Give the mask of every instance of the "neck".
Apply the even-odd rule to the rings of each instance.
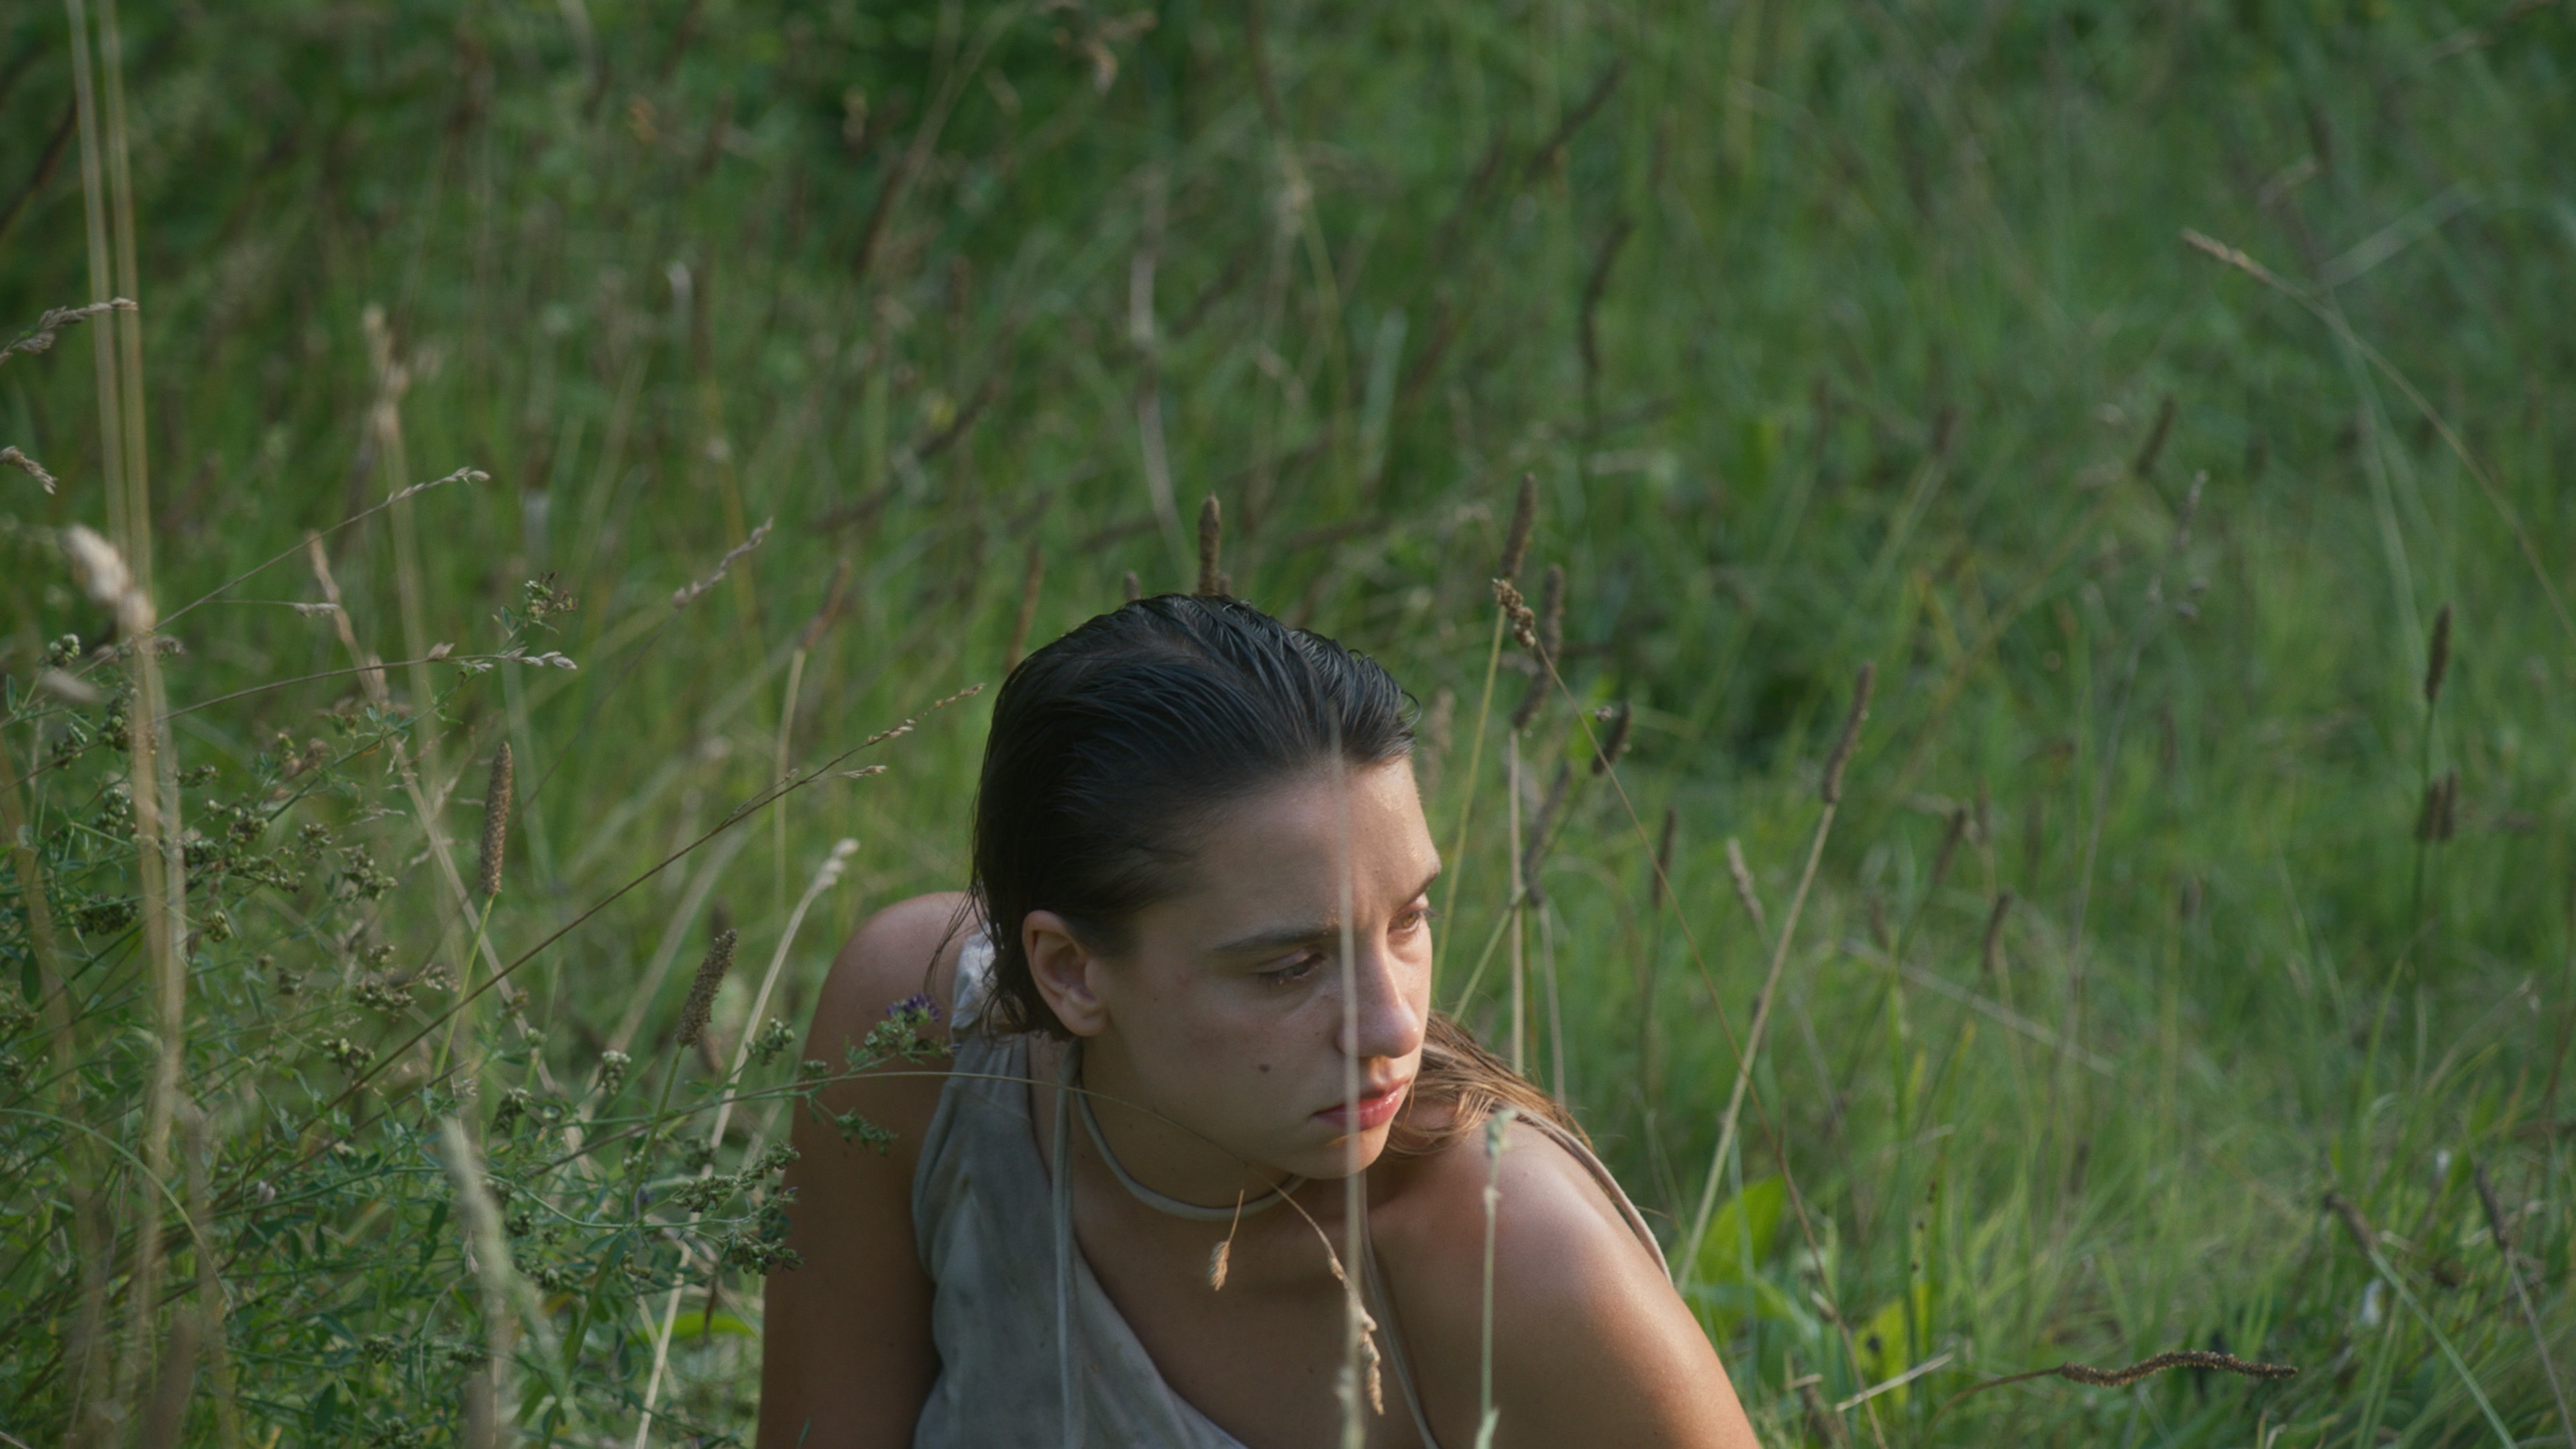
[[[1144,1187],[1184,1203],[1211,1208],[1232,1208],[1238,1200],[1254,1203],[1297,1179],[1287,1171],[1251,1163],[1166,1118],[1151,1102],[1123,1044],[1106,1034],[1085,1040],[1076,1090],[1086,1093],[1104,1142],[1126,1174]],[[1076,1155],[1096,1155],[1088,1133],[1077,1129],[1074,1138]]]

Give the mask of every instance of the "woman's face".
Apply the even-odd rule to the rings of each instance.
[[[1085,970],[1091,1005],[1075,1002],[1067,1024],[1088,1039],[1086,1075],[1097,1090],[1111,1087],[1248,1163],[1308,1177],[1345,1176],[1354,1133],[1361,1167],[1376,1159],[1419,1068],[1431,990],[1430,886],[1440,867],[1408,760],[1308,777],[1261,792],[1221,812],[1198,834],[1182,891],[1141,912],[1132,924],[1132,948]],[[1345,1064],[1355,1061],[1360,1093],[1356,1121],[1346,1105]],[[1350,960],[1343,959],[1346,902]]]

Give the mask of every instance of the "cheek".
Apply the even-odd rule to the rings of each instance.
[[[1265,1116],[1329,1062],[1333,1021],[1328,1011],[1248,1012],[1233,1003],[1174,1003],[1169,1015],[1147,1027],[1152,1048],[1149,1070],[1162,1096],[1190,1114],[1241,1120]]]

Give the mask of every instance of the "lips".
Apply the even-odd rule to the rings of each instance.
[[[1363,1093],[1357,1100],[1357,1131],[1370,1131],[1387,1125],[1397,1113],[1412,1079],[1407,1078]],[[1352,1131],[1352,1115],[1349,1103],[1337,1103],[1331,1107],[1312,1114],[1314,1118],[1340,1131]]]

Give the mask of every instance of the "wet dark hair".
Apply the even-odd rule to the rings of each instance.
[[[1007,679],[996,702],[982,768],[973,831],[974,893],[995,949],[990,1007],[996,1029],[1062,1032],[1031,977],[1018,924],[1039,908],[1060,914],[1087,948],[1116,956],[1128,947],[1127,925],[1138,911],[1185,888],[1193,835],[1217,811],[1271,785],[1341,762],[1363,768],[1407,757],[1413,745],[1412,703],[1382,665],[1323,636],[1289,627],[1239,600],[1176,594],[1142,599],[1095,618],[1029,656]]]
[[[1333,765],[1366,768],[1410,757],[1414,703],[1381,664],[1322,635],[1292,628],[1238,599],[1173,594],[1141,599],[1091,620],[1032,654],[1008,675],[995,704],[974,813],[972,905],[995,949],[983,1020],[990,1031],[1066,1034],[1036,985],[1018,929],[1030,911],[1060,914],[1087,948],[1114,956],[1129,948],[1131,920],[1143,909],[1184,889],[1196,834],[1218,811],[1266,788]],[[1417,1096],[1446,1096],[1460,1108],[1436,1137],[1445,1143],[1506,1102],[1572,1127],[1562,1108],[1476,1045],[1462,1028],[1434,1012]]]

